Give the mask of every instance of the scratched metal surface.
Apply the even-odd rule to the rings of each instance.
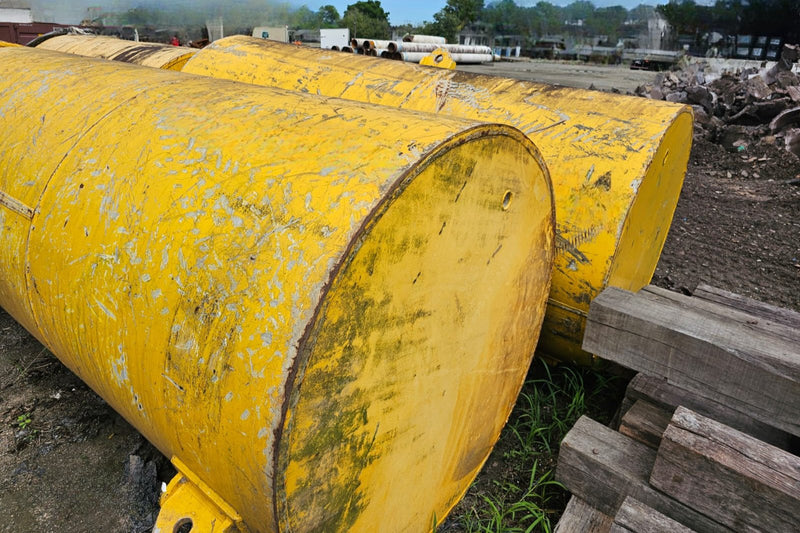
[[[535,141],[550,169],[556,202],[557,248],[552,292],[539,348],[553,356],[588,363],[592,358],[580,349],[589,302],[606,286],[611,285],[634,291],[648,283],[655,269],[672,218],[687,165],[692,135],[692,116],[689,107],[652,100],[423,67],[395,61],[294,46],[235,35],[215,42],[190,59],[182,71],[402,108],[513,125]]]
[[[196,53],[195,49],[156,43],[136,42],[105,36],[71,35],[63,35],[50,38],[36,46],[40,49],[63,52],[89,57],[101,58],[157,68],[173,70],[181,70],[190,57]]]
[[[451,160],[438,159],[420,173],[368,228],[369,238],[363,241],[334,280],[300,354],[303,385],[293,393],[278,457],[278,509],[284,531],[426,531],[460,499],[493,447],[524,380],[537,339],[529,333],[540,329],[548,288],[545,264],[552,264],[552,242],[540,203],[547,191],[540,179],[529,185],[526,173],[532,171],[516,148],[500,137],[481,144],[465,143],[450,150]],[[365,317],[354,323],[352,313]]]
[[[298,532],[322,523],[371,531],[389,515],[398,531],[425,529],[456,502],[490,452],[525,377],[545,309],[554,252],[552,189],[536,146],[512,128],[285,92],[33,49],[0,48],[0,119],[8,132],[0,140],[0,303],[165,454],[177,458],[211,490],[242,515],[251,531],[271,531],[290,524]]]

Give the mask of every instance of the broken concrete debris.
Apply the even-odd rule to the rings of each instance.
[[[642,85],[636,89],[635,94],[648,98],[688,104],[694,107],[696,133],[733,151],[745,151],[749,144],[757,142],[781,145],[788,151],[800,157],[800,76],[793,71],[800,55],[800,45],[785,44],[780,59],[769,68],[743,68],[716,73],[713,65],[707,61],[683,62],[678,70],[660,73],[652,85]]]

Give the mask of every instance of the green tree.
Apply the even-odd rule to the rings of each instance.
[[[657,9],[665,17],[672,28],[679,34],[693,34],[697,32],[699,23],[698,6],[694,0],[670,0],[668,4],[658,6]]]
[[[563,26],[563,20],[562,9],[546,1],[540,1],[533,8],[536,14],[537,32],[540,36],[545,36],[554,34],[560,32]]]
[[[744,8],[742,0],[717,0],[711,9],[713,18],[713,30],[717,31],[724,34],[733,35],[739,33],[740,22],[742,19]]]
[[[596,8],[592,2],[584,0],[579,0],[571,3],[563,8],[564,19],[572,22],[576,22],[579,20],[586,22],[591,18]]]
[[[435,20],[424,27],[424,34],[435,35],[445,37],[448,43],[458,43],[458,34],[460,31],[458,19],[451,13],[449,13],[444,10],[441,10],[433,15]]]
[[[492,3],[484,8],[481,20],[491,25],[492,29],[498,34],[513,33],[524,33],[526,28],[520,24],[522,21],[521,13],[522,9],[512,0],[502,0]]]
[[[309,29],[318,28],[320,25],[320,19],[317,13],[310,10],[307,6],[303,5],[290,14],[289,26],[296,29]]]
[[[477,20],[481,13],[484,7],[484,0],[448,0],[447,4],[443,10],[449,12],[458,20],[462,27]]]
[[[627,10],[620,6],[612,6],[614,7],[596,9],[589,20],[589,25],[594,34],[607,36],[607,42],[612,46],[616,44],[620,36],[623,25],[628,16]]]
[[[330,28],[337,27],[341,23],[338,11],[333,5],[322,5],[317,12],[321,26]]]
[[[348,5],[342,18],[342,25],[348,27],[352,36],[377,39],[388,39],[390,36],[389,13],[383,10],[379,0],[367,0]]]
[[[434,21],[426,26],[425,31],[428,33],[445,37],[449,43],[457,43],[459,33],[464,27],[478,19],[483,9],[484,4],[483,0],[448,0],[446,6],[434,15]]]
[[[347,7],[345,11],[345,17],[351,10],[356,10],[371,18],[388,21],[390,14],[383,9],[379,0],[362,0],[349,5]]]

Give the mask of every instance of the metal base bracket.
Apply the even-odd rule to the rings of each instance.
[[[171,461],[178,470],[178,474],[171,480],[161,498],[161,508],[152,533],[248,533],[247,529],[238,513],[186,467],[187,466],[174,456]]]

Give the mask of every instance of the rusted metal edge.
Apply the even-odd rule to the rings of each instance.
[[[34,214],[34,209],[28,206],[22,202],[1,191],[0,192],[0,205],[32,221]]]

